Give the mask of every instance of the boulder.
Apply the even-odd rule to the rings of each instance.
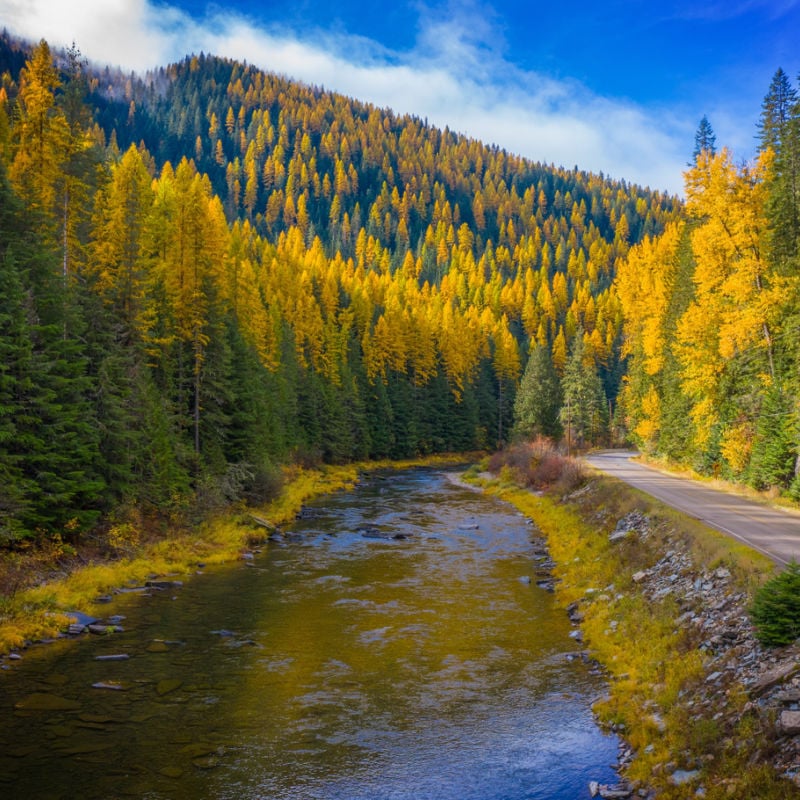
[[[757,698],[768,690],[777,685],[783,683],[800,671],[800,661],[792,660],[791,662],[782,665],[761,675],[753,684],[750,688],[749,693],[752,698]]]
[[[796,710],[782,710],[778,722],[779,729],[782,734],[792,736],[800,734],[800,711]]]

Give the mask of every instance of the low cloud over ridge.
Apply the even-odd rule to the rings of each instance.
[[[415,46],[407,52],[393,52],[365,38],[316,30],[300,35],[295,31],[270,25],[210,5],[204,18],[195,19],[174,6],[137,0],[0,0],[0,19],[12,33],[33,40],[44,38],[54,45],[76,44],[90,60],[139,71],[179,60],[187,54],[200,51],[245,60],[261,68],[327,88],[402,113],[409,113],[541,162],[580,168],[678,194],[694,128],[665,109],[648,109],[617,99],[599,97],[577,82],[557,80],[517,68],[504,57],[499,32],[474,8],[450,9],[446,17],[422,11]]]

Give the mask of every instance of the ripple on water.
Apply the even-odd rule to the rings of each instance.
[[[305,800],[584,800],[589,779],[612,783],[616,742],[595,727],[589,705],[604,687],[580,659],[565,615],[548,593],[519,579],[534,572],[537,552],[527,521],[502,503],[450,483],[440,472],[419,471],[375,476],[350,493],[322,499],[294,527],[286,541],[257,557],[257,568],[212,568],[183,587],[174,602],[169,597],[127,598],[118,604],[127,617],[126,631],[113,635],[113,651],[132,654],[126,661],[94,662],[95,655],[110,652],[110,644],[88,639],[27,653],[23,666],[3,675],[0,702],[7,722],[0,731],[0,780],[24,798],[133,796],[154,800],[237,800],[262,797]],[[407,534],[404,542],[360,536],[358,529]],[[96,681],[125,683],[129,692],[91,690]],[[34,698],[38,693],[60,698],[53,708]]]

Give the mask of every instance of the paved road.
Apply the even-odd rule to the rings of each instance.
[[[768,556],[779,564],[786,565],[793,559],[800,561],[800,515],[767,507],[740,497],[715,490],[695,481],[668,475],[630,460],[635,453],[628,451],[607,451],[591,455],[585,459],[590,465],[644,491],[676,509],[700,520],[707,525],[736,538]]]

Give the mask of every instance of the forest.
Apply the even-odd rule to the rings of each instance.
[[[650,452],[767,488],[800,492],[794,471],[797,454],[797,99],[782,72],[765,100],[758,164],[738,168],[727,150],[717,153],[710,125],[700,127],[694,163],[687,173],[686,201],[605,176],[533,162],[450,131],[232,61],[200,54],[142,76],[92,67],[74,47],[61,53],[1,36],[0,49],[0,546],[44,539],[70,541],[146,517],[172,522],[238,502],[259,503],[272,494],[282,466],[497,448],[514,437],[547,436],[580,447],[632,440]]]
[[[685,174],[684,213],[670,221],[661,235],[644,237],[619,263],[615,286],[624,316],[625,379],[620,399],[631,437],[645,451],[714,476],[800,499],[800,404],[800,212],[800,105],[796,89],[782,68],[777,70],[765,96],[758,125],[758,156],[752,164],[740,164],[726,147],[718,151],[712,127],[705,118],[698,130],[693,162]]]

